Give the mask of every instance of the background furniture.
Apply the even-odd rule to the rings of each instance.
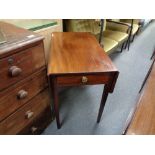
[[[47,63],[48,58],[48,54],[50,50],[51,46],[51,33],[54,32],[62,32],[62,20],[60,19],[2,19],[4,20],[0,20],[0,21],[4,21],[5,22],[10,23],[19,27],[27,29],[39,34],[43,36],[44,36],[44,41],[43,39],[44,44],[44,48],[46,61]]]
[[[117,30],[115,29],[109,29],[108,25],[106,20],[104,20],[103,32],[102,37],[102,43],[101,41],[102,47],[103,47],[105,52],[109,54],[113,52],[128,39],[128,32],[129,26],[128,25],[124,25],[119,23],[119,27],[118,24],[116,23],[112,23],[113,25],[117,25]],[[65,31],[74,32],[89,32],[97,38],[97,40],[99,40],[101,27],[100,26],[100,20],[90,19],[71,19],[67,20],[64,20],[65,29],[64,29]],[[120,30],[119,30],[118,26],[119,28],[120,25]],[[122,51],[123,47],[121,50]],[[126,31],[123,31],[124,30]]]
[[[50,100],[47,87],[48,87],[47,79],[46,66],[44,52],[43,37],[37,34],[27,30],[2,22],[0,22],[0,27],[3,31],[5,33],[7,42],[0,45],[0,82],[0,134],[38,134],[42,132],[46,126],[50,123],[52,118],[51,115]]]
[[[81,32],[56,32],[52,34],[52,50],[51,48],[48,64],[48,74],[54,102],[54,108],[58,130],[61,126],[59,116],[58,93],[58,88],[65,86],[75,86],[101,84],[105,84],[102,98],[98,115],[97,122],[99,123],[104,107],[108,94],[113,92],[117,78],[119,73],[117,69],[110,59],[105,53],[97,41],[94,36],[89,33]]]
[[[155,58],[154,58],[151,66],[150,67],[148,72],[145,77],[141,87],[139,91],[139,94],[141,92],[150,74],[152,70],[155,60]]]
[[[126,134],[131,134],[138,135],[142,134],[144,135],[155,134],[155,103],[155,97],[154,93],[155,87],[155,64],[153,64],[152,69],[148,77],[147,81],[143,90],[142,91],[138,100],[136,109],[133,117],[127,129],[126,130]]]
[[[122,52],[124,46],[129,36],[130,28],[129,26],[124,24],[111,21],[105,20],[104,19],[105,29],[103,32],[103,36],[107,38],[109,38],[116,41],[117,42],[119,47],[122,46],[121,49],[120,53],[121,52]]]

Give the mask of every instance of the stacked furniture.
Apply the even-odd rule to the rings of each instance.
[[[129,34],[128,34],[130,27],[127,25],[126,25],[119,23],[119,26],[116,22],[110,23],[105,20],[104,21],[104,25],[102,37],[102,41],[101,44],[103,45],[104,51],[108,53],[109,54],[116,50],[118,46],[122,45],[128,38]],[[99,40],[100,32],[100,22],[97,21],[93,19],[72,19],[68,20],[64,20],[65,30],[65,31],[76,32],[89,32],[93,35]],[[111,26],[113,23],[113,27]],[[118,28],[115,28],[116,27]]]
[[[5,35],[6,39],[6,43],[0,45],[0,82],[0,134],[38,134],[42,132],[46,126],[50,123],[52,118],[50,104],[50,100],[48,90],[48,86],[46,68],[45,57],[44,52],[43,37],[37,34],[27,30],[2,22],[0,22],[0,27],[3,31]]]

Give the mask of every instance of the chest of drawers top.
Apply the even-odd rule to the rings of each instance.
[[[6,39],[6,42],[2,44],[0,44],[0,59],[10,55],[18,52],[22,50],[33,46],[39,42],[43,40],[44,37],[40,35],[35,33],[22,28],[17,27],[11,24],[3,22],[0,22],[0,29],[3,33]]]

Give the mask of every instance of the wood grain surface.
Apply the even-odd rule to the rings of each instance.
[[[154,63],[152,70],[144,87],[142,91],[139,99],[137,104],[137,108],[136,110],[133,118],[130,125],[129,126],[127,131],[126,134],[131,134],[135,135],[139,134],[142,135],[155,134],[155,65]]]
[[[0,121],[1,121],[8,116],[14,112],[35,96],[41,91],[47,87],[47,79],[46,74],[46,70],[45,68],[40,71],[34,74],[33,74],[27,78],[12,86],[7,89],[3,90],[5,91],[0,91]],[[27,96],[26,96],[23,98],[19,98],[18,95],[21,90],[27,92]]]
[[[56,33],[52,33],[52,47],[49,55],[48,66],[48,75],[53,74],[72,74],[77,73],[75,74],[82,73],[97,73],[110,71],[112,72],[117,70],[110,59],[106,54],[103,49],[102,49],[94,36],[89,33],[77,32],[54,32]]]
[[[2,32],[3,32],[6,38],[6,43],[0,45],[0,58],[5,57],[9,55],[17,52],[26,48],[31,47],[38,43],[38,42],[43,40],[44,37],[31,31],[29,31],[25,29],[14,26],[14,25],[3,22],[0,22],[0,28]]]
[[[46,89],[46,90],[42,92],[25,105],[23,106],[14,113],[8,117],[4,121],[0,122],[0,134],[17,134],[22,130],[28,125],[31,124],[34,119],[48,107],[49,107],[50,110],[49,103],[49,98],[48,89]],[[28,114],[31,113],[33,114],[31,116],[30,114],[28,118]]]
[[[25,50],[23,50],[20,52],[7,57],[3,59],[0,59],[0,69],[1,67],[0,74],[0,80],[4,82],[2,82],[0,84],[0,90],[1,90],[8,87],[9,86],[21,80],[34,72],[43,67],[45,67],[45,63],[44,52],[43,43],[38,44],[38,45]],[[17,76],[11,76],[9,72],[12,66],[15,66],[21,69],[21,73]]]

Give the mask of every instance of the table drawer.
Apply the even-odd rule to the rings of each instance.
[[[46,88],[46,90],[42,92],[25,105],[19,109],[18,110],[3,121],[0,124],[0,134],[17,134],[33,121],[37,116],[45,110],[48,105],[49,107],[49,98],[48,91]]]
[[[47,87],[47,82],[46,71],[47,70],[43,69],[38,72],[25,79],[18,83],[1,92],[0,93],[0,121],[4,119],[6,117],[12,113],[24,104],[29,100],[36,95],[41,91]]]
[[[82,85],[97,84],[105,84],[109,81],[110,77],[109,74],[99,75],[95,75],[95,74],[93,75],[79,75],[67,76],[63,76],[57,77],[57,83],[60,85],[64,86],[67,85],[65,86],[70,85]]]
[[[0,91],[5,88],[15,83],[29,75],[37,70],[42,67],[45,66],[45,62],[44,53],[43,43],[40,43],[40,44],[25,50],[6,58],[2,59],[0,59],[0,69],[1,67],[0,74],[0,81],[2,81],[4,82],[0,82]]]

